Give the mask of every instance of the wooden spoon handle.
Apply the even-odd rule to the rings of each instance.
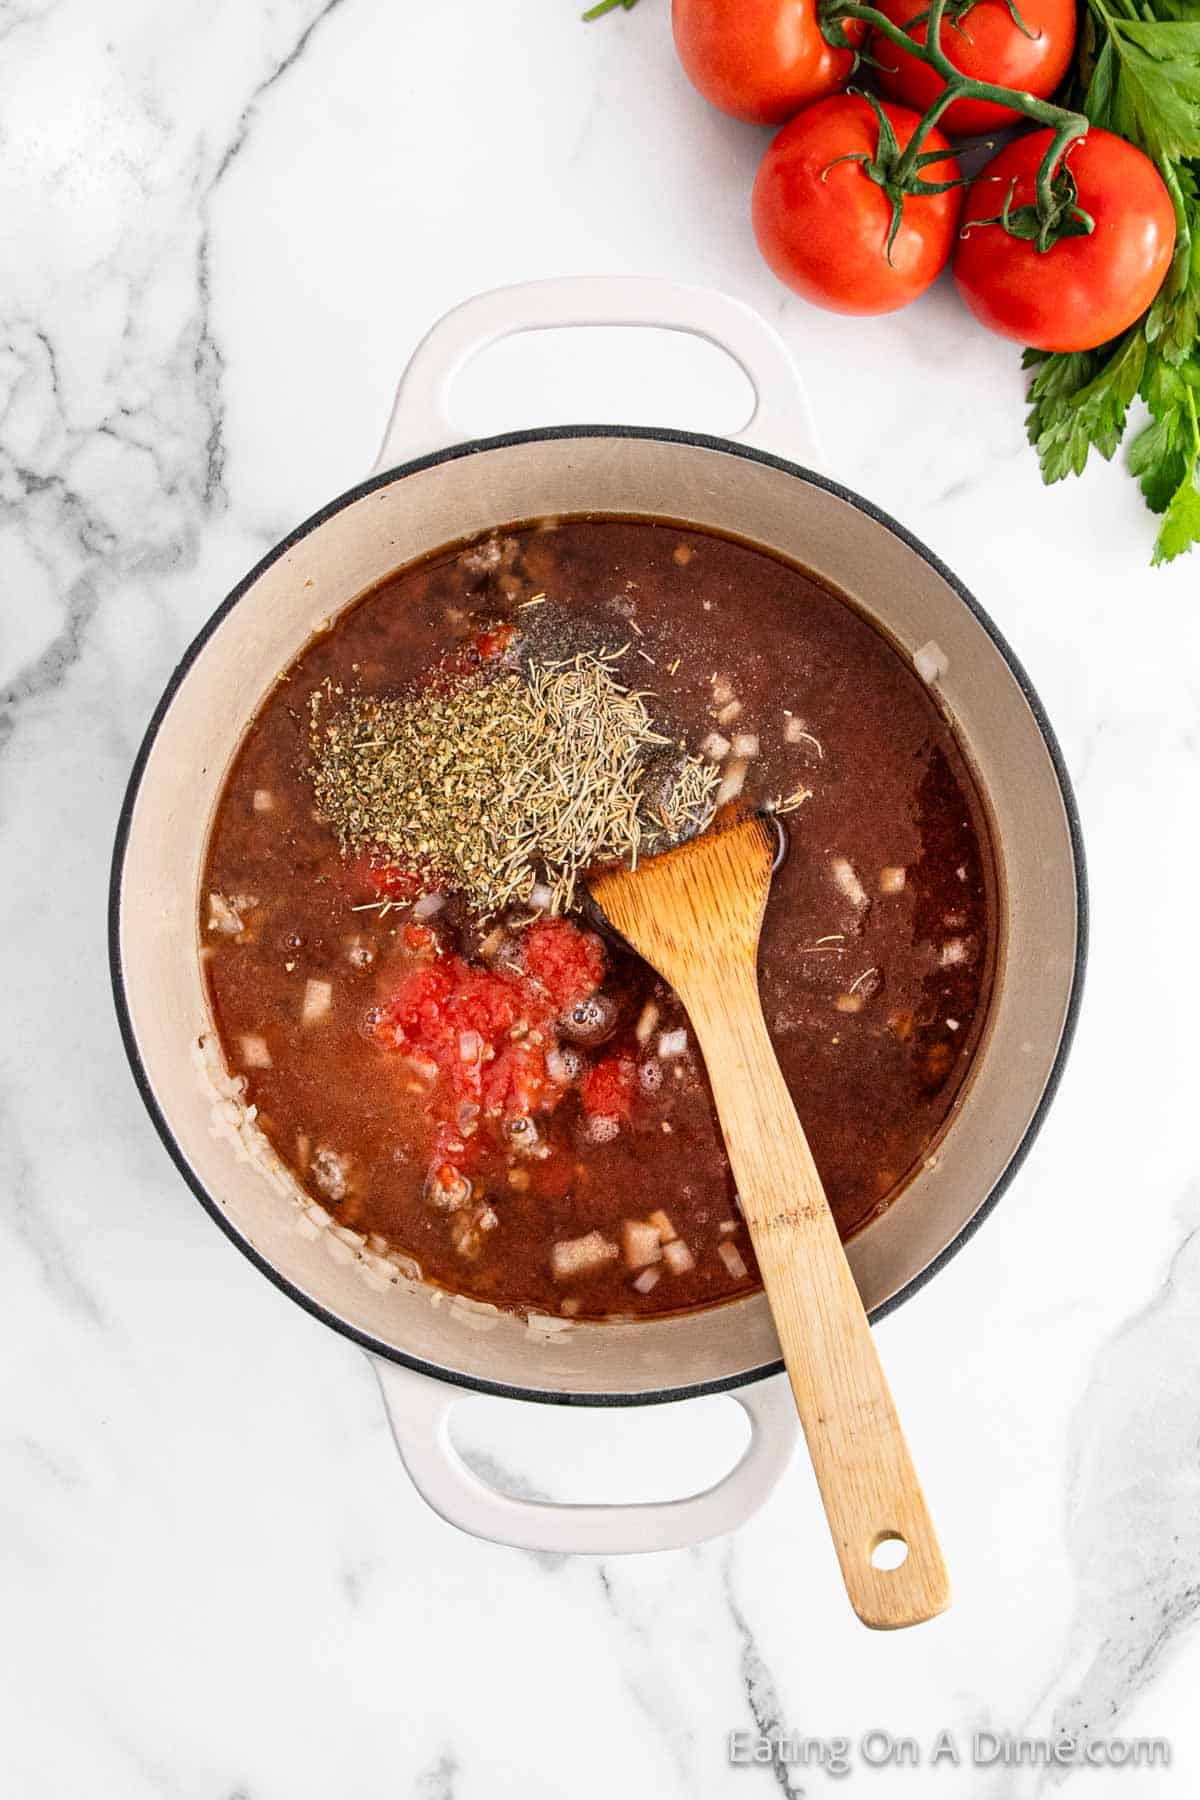
[[[950,1603],[946,1569],[858,1292],[808,1144],[770,1043],[753,971],[731,971],[729,980],[703,982],[686,1001],[706,1060],[726,1144],[850,1601],[864,1624],[883,1629],[912,1625],[937,1615]],[[876,1567],[872,1556],[892,1540],[901,1540],[908,1553],[898,1567]]]

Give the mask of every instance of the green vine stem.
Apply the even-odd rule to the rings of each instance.
[[[903,190],[918,170],[923,140],[952,103],[961,97],[1003,105],[1052,130],[1053,138],[1040,165],[1036,180],[1038,228],[1036,238],[1038,249],[1047,250],[1061,232],[1066,217],[1074,221],[1074,230],[1091,231],[1094,222],[1073,205],[1074,194],[1055,191],[1055,178],[1067,146],[1087,133],[1087,117],[1021,91],[974,79],[955,68],[941,47],[941,31],[947,0],[931,0],[922,20],[927,21],[925,43],[920,43],[876,8],[860,0],[827,0],[821,9],[822,25],[838,29],[848,18],[863,22],[900,49],[931,67],[942,77],[945,86],[921,118],[894,172],[895,184]],[[830,42],[837,44],[837,38],[824,31]],[[843,28],[841,47],[847,47]]]

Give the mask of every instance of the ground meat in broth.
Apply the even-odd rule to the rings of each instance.
[[[471,657],[482,632],[512,623],[511,659],[628,642],[621,678],[649,691],[663,731],[720,761],[728,782],[757,802],[811,792],[789,817],[791,850],[774,883],[762,939],[761,975],[765,1017],[844,1237],[876,1215],[928,1155],[959,1094],[982,1024],[994,947],[995,886],[983,812],[962,754],[929,689],[898,652],[848,604],[797,569],[742,543],[663,523],[592,518],[522,528],[433,558],[384,582],[314,640],[265,701],[229,773],[212,830],[199,921],[220,1040],[268,1137],[305,1186],[345,1224],[411,1252],[430,1281],[499,1304],[594,1317],[656,1314],[725,1301],[758,1285],[701,1061],[679,1002],[645,964],[610,943],[589,951],[589,922],[528,940],[553,991],[570,998],[553,1017],[543,978],[531,984],[520,939],[536,909],[481,924],[456,899],[412,904],[343,854],[312,803],[308,699],[323,682],[384,696],[407,692],[456,646]],[[462,1019],[484,1019],[460,1041],[512,1087],[536,1064],[537,1100],[447,1158],[447,1093],[434,1069],[441,1039],[414,1051],[413,1018]],[[402,1055],[394,1046],[397,995],[415,995]]]

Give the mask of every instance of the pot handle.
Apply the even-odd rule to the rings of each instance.
[[[473,1536],[510,1547],[547,1552],[610,1555],[685,1548],[737,1528],[762,1505],[790,1462],[797,1435],[795,1408],[785,1378],[774,1377],[730,1394],[749,1418],[751,1441],[739,1462],[713,1486],[699,1493],[663,1502],[624,1504],[563,1504],[510,1497],[488,1485],[466,1465],[451,1440],[448,1421],[462,1390],[372,1355],[397,1448],[415,1486],[430,1507],[448,1523]]]
[[[388,428],[373,472],[377,473],[460,440],[448,412],[449,392],[458,374],[480,352],[505,337],[530,330],[613,325],[656,327],[696,335],[725,351],[740,365],[755,391],[754,411],[744,427],[732,435],[807,466],[820,466],[823,461],[807,398],[790,353],[779,334],[750,305],[716,290],[655,278],[616,276],[569,276],[497,288],[468,299],[441,317],[417,346],[401,378]]]

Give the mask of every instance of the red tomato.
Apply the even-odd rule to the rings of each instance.
[[[1053,95],[1069,68],[1076,36],[1076,0],[1016,0],[1029,36],[1016,22],[1006,0],[977,0],[955,21],[944,18],[940,46],[953,66],[974,79],[1048,98]],[[929,66],[876,33],[870,51],[878,61],[880,86],[888,96],[923,113],[944,89],[942,77]],[[965,98],[953,102],[938,122],[950,135],[973,136],[987,133],[1017,121],[1022,115],[1008,106]],[[926,10],[921,0],[874,0],[880,11],[920,43],[926,42],[926,24],[909,24]]]
[[[837,161],[845,157],[875,158],[880,126],[870,103],[858,95],[837,95],[807,108],[779,132],[768,148],[755,180],[752,204],[753,224],[760,250],[778,277],[813,304],[847,314],[877,314],[895,310],[909,303],[933,282],[949,259],[961,203],[960,191],[904,197],[900,225],[888,258],[887,239],[892,219],[891,200],[865,171],[862,160]],[[948,151],[947,161],[928,164],[921,173],[930,183],[953,178],[957,171],[945,139],[935,130],[928,133],[923,149]],[[881,106],[903,151],[918,121],[918,114],[885,101]]]
[[[1031,241],[1012,236],[1000,223],[973,223],[998,215],[1012,186],[1012,209],[1034,203],[1036,170],[1053,136],[1047,129],[1019,138],[994,158],[968,190],[954,272],[960,295],[981,323],[1001,335],[1047,352],[1091,349],[1119,335],[1146,310],[1164,280],[1175,248],[1175,220],[1169,193],[1155,166],[1141,151],[1120,137],[1094,127],[1068,147],[1064,159],[1077,184],[1079,206],[1093,217],[1096,229],[1089,235],[1064,237],[1043,252]]]
[[[686,74],[702,95],[723,112],[756,124],[774,124],[786,120],[801,107],[846,85],[853,68],[853,54],[829,44],[818,24],[817,0],[672,0],[672,23],[676,50]],[[865,28],[851,20],[846,33],[855,42],[861,41]]]

